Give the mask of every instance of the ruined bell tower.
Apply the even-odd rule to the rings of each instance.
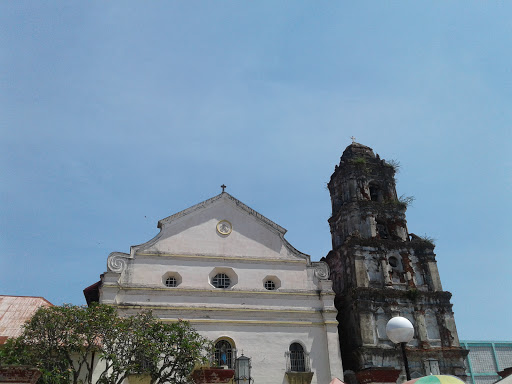
[[[465,378],[464,359],[467,352],[460,347],[450,300],[452,294],[443,290],[436,263],[433,241],[408,233],[405,213],[409,199],[397,198],[395,179],[396,166],[383,160],[368,147],[354,142],[346,148],[328,183],[332,205],[332,215],[329,221],[332,239],[332,249],[325,259],[330,266],[338,313],[340,342],[344,369],[354,371],[360,382],[383,382],[379,375],[395,370],[397,374],[403,367],[400,351],[387,337],[385,328],[390,318],[398,315],[408,318],[414,326],[415,338],[406,346],[412,378],[431,374],[450,374]]]

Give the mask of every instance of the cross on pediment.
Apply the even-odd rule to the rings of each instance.
[[[222,184],[221,186],[222,190],[222,192],[225,192],[226,185]]]

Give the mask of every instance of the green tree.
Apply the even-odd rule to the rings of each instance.
[[[177,383],[184,383],[195,365],[204,361],[204,357],[210,346],[209,342],[183,321],[171,324],[162,323],[153,317],[150,312],[144,312],[128,317],[119,317],[114,306],[94,305],[87,307],[66,305],[59,307],[41,307],[25,326],[21,336],[8,341],[0,351],[0,364],[16,364],[36,366],[43,372],[39,384],[83,384],[94,384],[93,377],[98,377],[97,384],[120,384],[129,374],[150,374],[152,384]]]
[[[24,327],[22,335],[15,339],[10,339],[0,353],[0,364],[19,364],[36,366],[42,371],[41,383],[48,383],[57,384],[70,382],[77,384],[81,381],[85,383],[92,384],[92,375],[96,359],[101,356],[100,340],[98,336],[101,329],[111,327],[114,320],[117,316],[115,308],[103,305],[96,305],[89,307],[62,305],[64,306],[43,307],[39,309]]]
[[[211,351],[212,347],[212,343],[200,335],[191,327],[189,323],[181,320],[177,322],[168,324],[160,322],[153,322],[145,346],[144,357],[146,360],[146,371],[151,377],[151,384],[163,384],[167,383],[174,384],[186,383],[189,375],[197,363],[207,363],[206,352]]]

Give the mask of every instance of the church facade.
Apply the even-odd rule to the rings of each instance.
[[[252,377],[259,383],[329,383],[333,377],[343,377],[333,291],[327,264],[323,262],[312,262],[309,256],[296,250],[284,239],[285,229],[250,208],[226,192],[157,222],[160,233],[144,244],[132,246],[129,253],[114,252],[109,255],[107,263],[108,269],[101,277],[101,283],[96,285],[99,302],[116,306],[121,314],[128,315],[147,308],[163,321],[187,320],[200,333],[214,342],[215,348],[212,365],[232,369],[236,358],[243,355],[252,359]]]
[[[467,352],[459,343],[449,292],[443,290],[431,241],[408,232],[405,213],[408,201],[397,197],[395,182],[395,167],[375,155],[372,149],[354,142],[346,148],[328,184],[333,214],[329,220],[333,248],[322,261],[315,262],[289,244],[284,237],[286,230],[247,206],[226,192],[159,221],[157,236],[145,243],[131,247],[129,253],[113,252],[108,256],[107,269],[100,281],[84,290],[87,300],[116,306],[121,314],[129,315],[148,308],[163,321],[187,320],[202,334],[215,343],[212,365],[232,369],[237,358],[243,355],[252,359],[252,376],[257,383],[324,384],[336,377],[351,383],[389,382],[404,381],[401,352],[386,336],[386,324],[392,317],[403,316],[412,322],[416,334],[406,349],[413,378],[430,374],[450,374],[465,378],[464,360]]]

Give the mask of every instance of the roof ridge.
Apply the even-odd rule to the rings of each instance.
[[[234,202],[237,206],[251,215],[253,215],[264,223],[280,233],[284,235],[287,231],[287,230],[250,207],[245,204],[233,196],[226,192],[221,192],[220,194],[192,206],[165,218],[158,221],[157,228],[162,228],[162,226],[182,217],[192,213],[211,204],[216,201],[224,197],[229,199]]]

